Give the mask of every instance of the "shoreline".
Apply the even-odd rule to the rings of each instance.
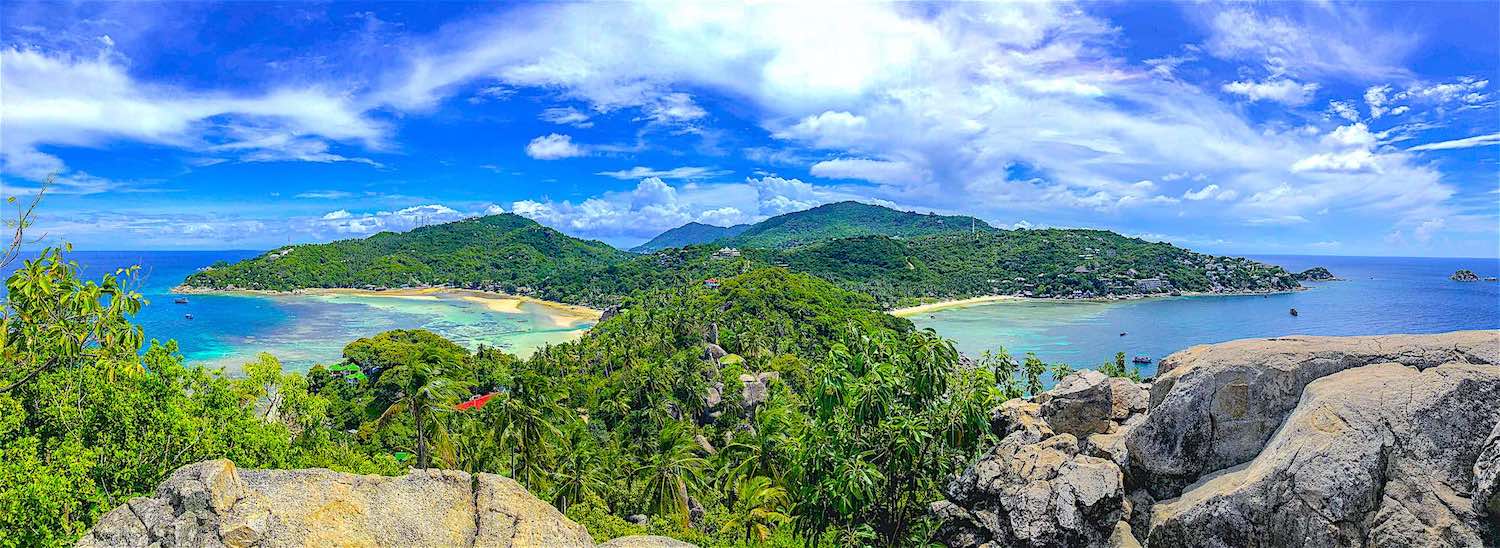
[[[1306,286],[1294,289],[1277,291],[1212,292],[1181,292],[1177,295],[1165,294],[1135,294],[1085,298],[1033,297],[1014,295],[993,295],[945,300],[908,307],[889,309],[887,313],[897,317],[906,317],[944,310],[994,304],[1005,302],[1048,302],[1063,303],[1070,302],[1101,303],[1166,298],[1195,297],[1221,297],[1284,294],[1307,290]]]
[[[521,307],[528,304],[544,309],[557,328],[574,328],[583,323],[597,322],[602,316],[603,311],[581,306],[525,296],[471,289],[433,287],[374,290],[350,288],[307,288],[289,291],[258,290],[252,289],[207,289],[180,285],[171,289],[171,294],[196,295],[242,295],[272,297],[325,296],[371,297],[436,301],[441,296],[449,296],[480,305],[492,312],[507,314],[518,314],[523,312]]]

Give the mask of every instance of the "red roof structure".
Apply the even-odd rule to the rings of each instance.
[[[497,391],[482,395],[477,395],[462,403],[456,405],[454,409],[461,411],[471,409],[478,409],[483,407],[492,398],[497,394]]]

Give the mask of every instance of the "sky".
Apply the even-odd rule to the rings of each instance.
[[[1099,227],[1212,253],[1494,257],[1500,250],[1500,3],[1150,3],[1133,2],[956,4],[682,3],[43,3],[12,1],[0,5],[0,192],[25,197],[53,177],[31,235],[83,249],[260,249],[353,237],[508,211],[573,235],[627,247],[691,220],[726,226],[851,198],[915,211],[975,215],[1000,227]]]

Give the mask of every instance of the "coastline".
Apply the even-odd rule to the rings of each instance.
[[[582,306],[529,297],[496,292],[467,289],[434,287],[375,290],[348,288],[307,288],[290,291],[239,289],[226,290],[191,287],[179,285],[170,290],[172,294],[203,295],[246,295],[271,297],[326,296],[368,297],[425,300],[437,300],[441,297],[448,296],[480,305],[493,312],[507,314],[519,314],[523,305],[532,305],[544,310],[557,328],[574,328],[581,324],[596,322],[602,317],[602,311]]]
[[[1118,295],[1107,297],[1075,298],[1049,297],[1031,297],[1015,295],[991,295],[947,300],[907,307],[890,309],[886,312],[897,317],[906,317],[943,310],[1008,302],[1110,302],[1165,298],[1249,296],[1293,293],[1308,290],[1307,286],[1293,289],[1277,291],[1205,292],[1181,292],[1177,295],[1163,293]]]

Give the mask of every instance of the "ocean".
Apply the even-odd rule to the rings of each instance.
[[[148,339],[175,339],[186,360],[213,368],[226,367],[231,372],[263,351],[276,356],[288,370],[304,371],[316,364],[337,363],[347,342],[392,329],[429,329],[473,350],[482,344],[525,355],[544,345],[572,339],[592,325],[557,327],[545,307],[522,303],[519,313],[500,313],[489,310],[482,304],[459,298],[403,298],[332,295],[307,296],[217,295],[186,295],[188,304],[175,304],[176,295],[169,292],[192,272],[220,260],[232,262],[258,255],[260,251],[234,250],[226,251],[76,251],[66,256],[79,263],[83,277],[96,279],[119,268],[134,265],[142,266],[135,288],[150,301],[135,318]]]
[[[1029,301],[997,303],[942,310],[909,318],[920,327],[931,327],[970,356],[1002,346],[1017,356],[1032,351],[1045,361],[1088,367],[1112,358],[1116,352],[1160,358],[1193,345],[1245,338],[1290,335],[1360,335],[1500,328],[1500,282],[1452,282],[1447,276],[1464,267],[1484,277],[1500,275],[1500,260],[1308,256],[1261,256],[1252,258],[1298,271],[1324,265],[1344,281],[1308,283],[1306,291],[1260,296],[1199,296],[1108,302]],[[130,265],[142,265],[138,289],[151,302],[135,317],[148,338],[175,339],[188,362],[233,369],[261,352],[270,352],[291,370],[304,370],[316,363],[335,363],[347,342],[394,328],[427,328],[472,349],[483,344],[522,354],[575,337],[590,325],[558,327],[544,308],[523,304],[520,313],[498,313],[471,301],[454,298],[420,299],[344,296],[189,295],[187,304],[174,304],[170,289],[196,270],[219,260],[232,262],[257,255],[259,251],[77,251],[70,255],[90,278]],[[1143,374],[1154,374],[1154,365],[1143,367]]]
[[[1121,352],[1152,357],[1153,364],[1141,367],[1144,375],[1155,374],[1155,362],[1171,353],[1194,345],[1250,338],[1299,334],[1336,336],[1442,332],[1458,330],[1500,328],[1500,282],[1458,282],[1447,279],[1456,269],[1468,268],[1482,277],[1500,276],[1500,260],[1485,259],[1304,256],[1254,256],[1250,258],[1296,271],[1323,265],[1342,281],[1304,283],[1308,290],[1268,295],[1168,297],[1114,302],[1012,301],[941,310],[909,318],[919,327],[932,329],[952,340],[960,351],[972,355],[1002,347],[1017,357],[1031,351],[1048,363],[1064,362],[1078,368],[1095,366]]]

